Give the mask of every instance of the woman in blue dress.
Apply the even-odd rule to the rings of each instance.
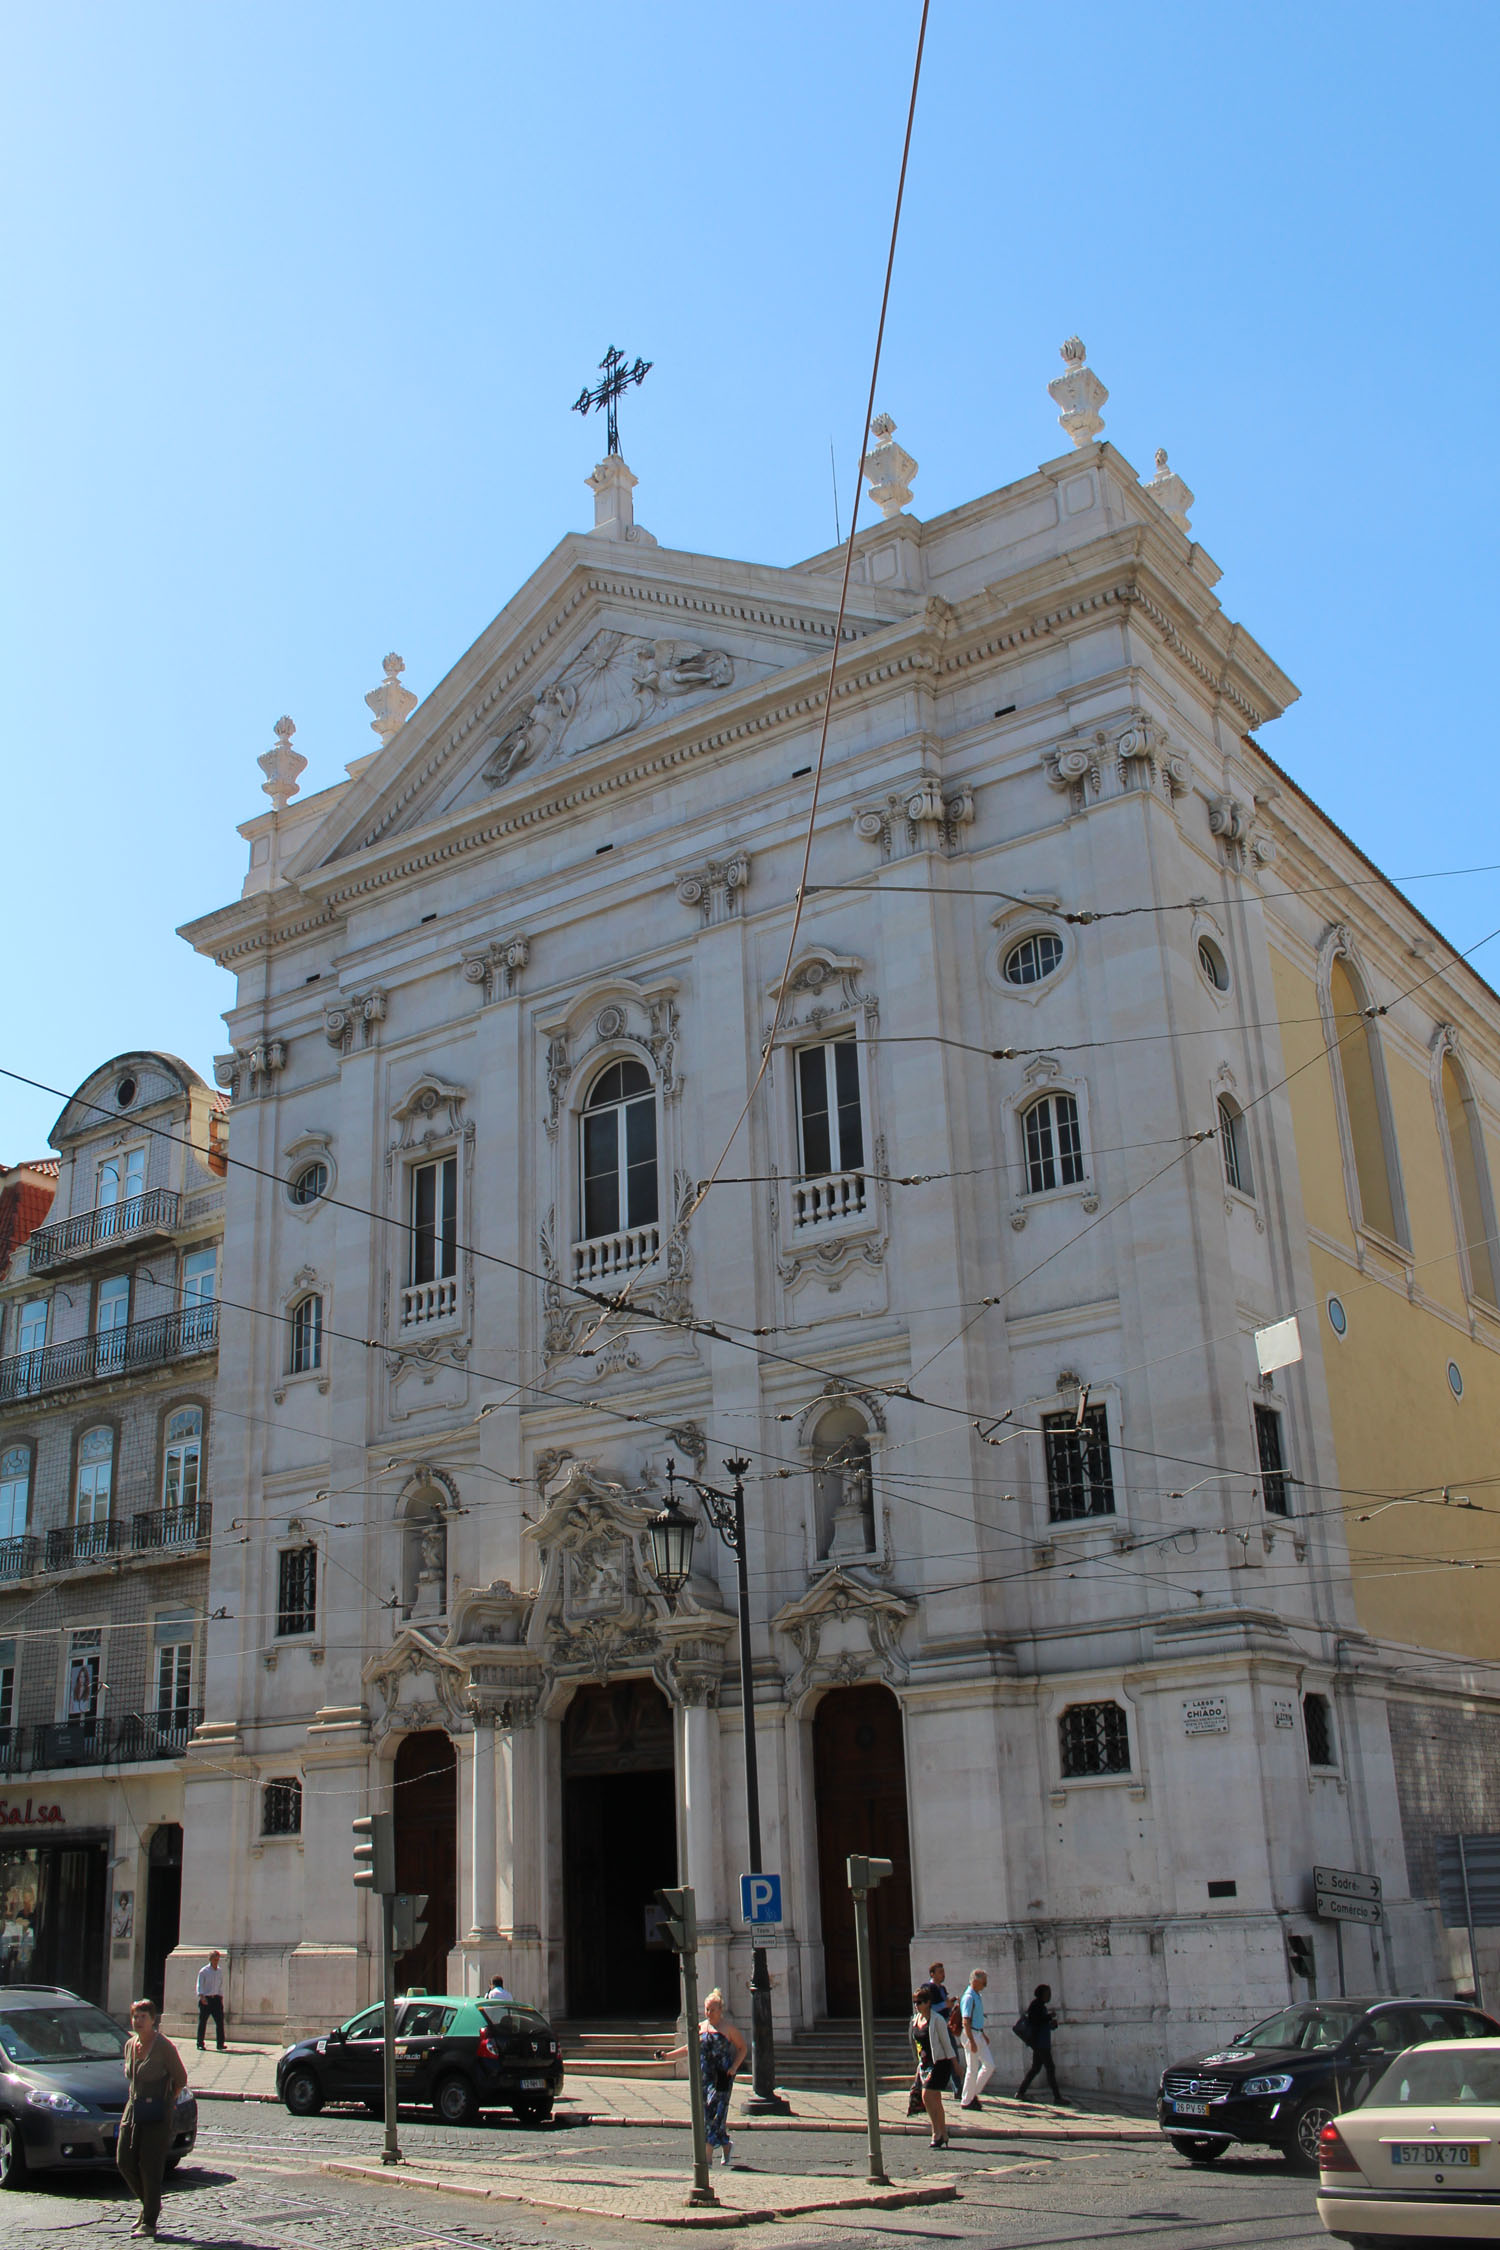
[[[707,2142],[710,2149],[718,2149],[722,2165],[727,2169],[732,2162],[733,2144],[727,2129],[727,2112],[735,2076],[749,2054],[746,2042],[733,2023],[725,2017],[722,1991],[715,1987],[704,2000],[704,2016],[699,2028],[699,2061],[704,2097]],[[689,2054],[687,2045],[660,2051],[660,2059],[677,2059]]]

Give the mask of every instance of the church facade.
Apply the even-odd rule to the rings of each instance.
[[[1297,1994],[1286,1940],[1307,1935],[1330,1990],[1334,1931],[1311,1916],[1315,1863],[1379,1875],[1384,1921],[1344,1933],[1349,1989],[1402,1989],[1467,1973],[1408,1863],[1394,1692],[1495,1717],[1494,1650],[1466,1645],[1460,1669],[1361,1609],[1351,1560],[1322,1271],[1303,1186],[1317,1133],[1295,1105],[1320,1070],[1351,1179],[1389,1108],[1373,1022],[1348,1062],[1345,987],[1392,1004],[1379,1035],[1418,1044],[1459,1018],[1479,1166],[1495,1122],[1500,1010],[1458,964],[1405,1000],[1373,968],[1359,924],[1419,919],[1378,886],[1338,910],[1282,870],[1350,849],[1257,743],[1297,691],[1222,604],[1164,456],[1149,484],[1098,433],[1102,389],[1072,346],[1056,395],[1071,449],[1015,482],[924,524],[907,510],[915,465],[882,419],[866,469],[884,519],[860,533],[840,637],[841,549],[783,569],[670,549],[642,529],[618,454],[594,472],[595,530],[567,536],[420,704],[392,658],[369,701],[380,746],[332,787],[299,797],[292,723],[279,721],[242,896],[183,933],[238,977],[219,1081],[232,1092],[205,1716],[187,1757],[182,1947],[168,1974],[169,2006],[209,1943],[228,1948],[234,2021],[325,2026],[374,1996],[379,1935],[351,1873],[351,1819],[394,1806],[401,1885],[429,1896],[428,1932],[402,1973],[432,1990],[472,1990],[492,1972],[559,2018],[671,2016],[673,1965],[648,1939],[656,1886],[694,1884],[707,1975],[743,2006],[743,1737],[732,1560],[705,1521],[676,1603],[655,1582],[647,1527],[675,1471],[722,1486],[744,1460],[764,1858],[786,1902],[769,1956],[781,2031],[855,2007],[846,1854],[894,1860],[873,1905],[878,2006],[897,2014],[929,1958],[987,1966],[1000,2004],[1053,1984],[1075,2084],[1136,2083],[1200,2031],[1214,2038]],[[1492,1383],[1500,1330],[1479,1296],[1463,1305],[1472,1382]],[[1300,1356],[1263,1375],[1255,1333],[1296,1312]],[[1328,1032],[1309,1057],[1284,964],[1294,957]],[[827,751],[796,938],[812,782],[836,646]],[[1356,1256],[1379,1264],[1388,1215],[1371,1205]]]

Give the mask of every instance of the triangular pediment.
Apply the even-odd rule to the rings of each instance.
[[[826,665],[837,621],[836,587],[806,571],[786,571],[656,548],[640,551],[594,537],[569,535],[384,747],[355,770],[284,871],[293,880],[480,811],[548,792],[571,770],[602,765],[677,726],[698,724],[702,707],[754,696],[779,674]],[[857,640],[900,619],[911,601],[864,592],[845,616],[844,640]]]

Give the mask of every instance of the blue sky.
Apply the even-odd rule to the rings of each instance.
[[[12,948],[0,1061],[68,1090],[109,1053],[160,1045],[209,1070],[231,984],[174,937],[176,924],[235,896],[273,720],[289,711],[316,787],[373,744],[362,699],[392,647],[425,693],[564,532],[592,520],[583,480],[603,446],[567,408],[611,340],[656,364],[623,413],[640,517],[667,544],[787,562],[832,542],[831,434],[847,517],[918,9],[910,0],[714,0],[567,5],[50,4],[11,12],[3,105],[7,425],[17,441],[5,472],[6,918]],[[1500,13],[1493,5],[1007,7],[935,0],[879,399],[921,465],[914,512],[932,516],[1064,449],[1044,390],[1074,329],[1111,392],[1107,435],[1147,474],[1158,443],[1198,494],[1193,530],[1224,569],[1219,594],[1304,691],[1266,747],[1394,875],[1500,861],[1500,810],[1482,701],[1495,588],[1493,89]],[[1462,947],[1500,921],[1494,875],[1411,885],[1421,908]],[[0,1081],[0,1158],[40,1153],[59,1103]]]

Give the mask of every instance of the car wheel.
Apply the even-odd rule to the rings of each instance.
[[[1215,2162],[1227,2151],[1228,2141],[1206,2136],[1173,2135],[1169,2137],[1171,2147],[1180,2155],[1197,2164],[1209,2164]]]
[[[553,2113],[553,2104],[549,2101],[540,2103],[533,2102],[517,2104],[514,2110],[519,2122],[528,2127],[536,2127],[550,2123]]]
[[[1294,2122],[1292,2142],[1285,2149],[1287,2160],[1298,2171],[1315,2176],[1319,2169],[1319,2140],[1324,2127],[1334,2122],[1337,2113],[1326,2101],[1314,2100],[1309,2102],[1298,2112]]]
[[[284,2104],[291,2113],[298,2116],[312,2116],[321,2111],[324,2105],[324,2095],[320,2081],[313,2071],[304,2068],[292,2070],[283,2084],[282,2097]]]
[[[8,2117],[0,2116],[0,2190],[20,2188],[26,2175],[26,2160],[18,2122]]]
[[[479,2117],[479,2102],[467,2078],[454,2074],[444,2078],[436,2088],[433,2105],[436,2116],[444,2123],[456,2126],[468,2126]]]

